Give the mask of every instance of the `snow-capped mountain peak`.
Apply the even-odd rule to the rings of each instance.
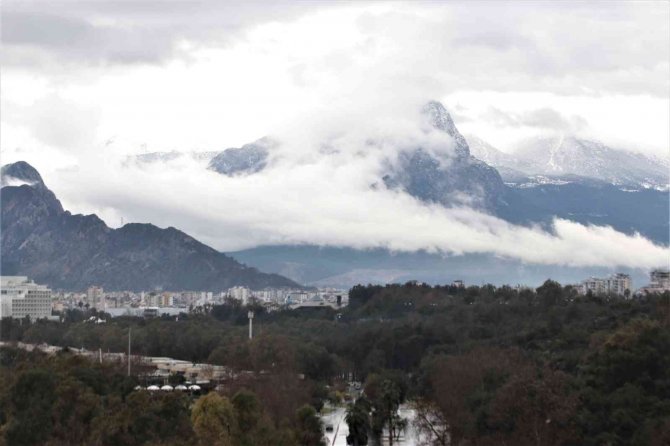
[[[422,109],[423,115],[427,117],[430,125],[436,129],[445,132],[454,139],[456,155],[462,157],[470,157],[470,150],[467,141],[458,130],[451,116],[444,106],[440,102],[432,100],[428,102]]]
[[[503,176],[509,178],[509,171],[514,172],[516,177],[521,173],[530,176],[538,175],[557,176],[570,175],[594,179],[620,186],[631,186],[666,190],[670,182],[670,165],[667,160],[630,151],[612,148],[599,141],[580,138],[570,135],[556,135],[545,137],[537,137],[522,141],[513,153],[505,153],[478,139],[469,137],[473,155],[498,168]]]

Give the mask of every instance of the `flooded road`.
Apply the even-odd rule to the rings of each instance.
[[[336,407],[330,412],[321,417],[325,427],[332,426],[332,431],[325,433],[328,446],[347,446],[346,438],[349,433],[347,424],[345,420],[346,412],[346,407]],[[414,410],[409,405],[402,405],[399,411],[400,416],[408,420],[408,425],[406,431],[401,434],[399,439],[394,441],[394,445],[403,446],[417,446],[419,442],[418,434],[414,428],[412,422],[415,416]],[[371,438],[369,442],[369,446],[385,446],[389,443],[386,437],[381,444],[377,443]]]

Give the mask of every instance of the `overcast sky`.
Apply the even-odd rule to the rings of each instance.
[[[317,175],[333,173],[333,165],[311,160],[310,144],[347,132],[348,158],[338,161],[355,167],[360,143],[368,136],[391,132],[396,137],[417,105],[433,98],[444,102],[462,133],[475,135],[508,152],[520,139],[538,134],[567,133],[601,140],[616,147],[667,156],[670,145],[670,10],[668,2],[451,2],[407,3],[168,1],[35,2],[4,0],[2,6],[1,140],[3,164],[23,158],[36,166],[67,207],[76,212],[97,212],[115,227],[122,221],[151,221],[161,226],[175,225],[224,250],[272,242],[317,242],[363,246],[399,244],[401,248],[435,247],[457,252],[490,250],[484,237],[477,246],[460,246],[457,239],[435,235],[431,240],[400,240],[404,228],[453,221],[455,216],[391,195],[378,215],[398,215],[398,210],[415,212],[415,221],[400,223],[375,240],[377,220],[344,230],[341,217],[355,215],[365,203],[338,203],[338,191],[328,190]],[[287,135],[298,160],[310,159],[312,170],[301,172],[304,163],[242,183],[228,184],[224,179],[201,173],[201,166],[172,166],[167,174],[122,168],[124,156],[153,151],[207,151],[242,145],[268,134]],[[373,175],[371,161],[340,173],[341,179],[359,175],[341,186],[367,200],[366,182]],[[320,228],[304,224],[323,200],[332,200],[319,216]],[[477,215],[474,219],[518,236],[523,231]],[[300,208],[280,201],[290,192],[302,199]],[[574,234],[582,230],[564,222],[563,229]],[[272,212],[283,221],[278,226]]]

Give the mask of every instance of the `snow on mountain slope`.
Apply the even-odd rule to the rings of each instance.
[[[655,159],[645,155],[628,151],[613,149],[598,141],[586,140],[568,136],[546,138],[537,138],[525,141],[519,147],[515,153],[516,157],[532,167],[530,173],[552,175],[561,175],[570,174],[597,179],[616,185],[626,186],[637,185],[648,188],[667,189],[669,181],[669,165],[667,160]]]
[[[174,151],[163,151],[146,153],[137,155],[131,159],[140,163],[145,163],[166,162],[180,159],[183,157],[190,157],[192,160],[200,162],[209,162],[221,152],[215,151],[210,151],[200,152],[192,151],[188,152]]]
[[[466,138],[468,142],[472,156],[497,169],[504,180],[508,182],[520,181],[527,178],[528,174],[523,170],[529,170],[530,166],[522,160],[518,159],[513,155],[503,152],[485,141],[475,136],[469,135]]]
[[[477,208],[494,211],[503,204],[504,186],[503,181],[496,169],[472,156],[467,141],[458,130],[446,108],[438,101],[431,101],[422,108],[423,117],[427,117],[431,127],[449,135],[454,143],[453,154],[445,160],[440,159],[420,146],[400,153],[398,157],[398,163],[384,175],[383,180],[386,186],[391,189],[400,189],[422,201],[439,203],[448,206],[466,203]]]
[[[251,174],[261,171],[266,165],[269,154],[269,150],[278,143],[266,137],[252,143],[246,144],[239,148],[230,148],[220,152],[210,160],[208,168],[221,174],[229,176],[237,174]]]
[[[670,160],[623,150],[613,149],[600,142],[562,135],[554,137],[540,137],[523,141],[512,154],[502,152],[484,141],[473,137],[469,137],[472,154],[499,169],[506,181],[518,180],[518,172],[529,176],[540,176],[558,177],[575,176],[599,180],[618,186],[648,188],[667,190],[670,184]]]

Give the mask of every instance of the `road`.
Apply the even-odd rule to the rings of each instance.
[[[344,419],[346,414],[346,409],[343,407],[338,407],[333,409],[333,411],[323,416],[322,419],[324,426],[333,425],[333,432],[326,432],[325,436],[328,440],[328,446],[346,446],[346,438],[348,434],[348,427]]]
[[[345,421],[346,409],[343,407],[337,407],[331,412],[321,417],[324,426],[333,425],[333,431],[325,434],[328,441],[328,446],[347,446],[346,439],[348,432],[348,427]],[[399,411],[400,416],[409,420],[408,427],[401,437],[399,441],[393,443],[399,446],[414,446],[419,444],[417,433],[413,427],[412,422],[415,416],[414,410],[406,405],[402,405]],[[388,441],[384,441],[384,446]]]

